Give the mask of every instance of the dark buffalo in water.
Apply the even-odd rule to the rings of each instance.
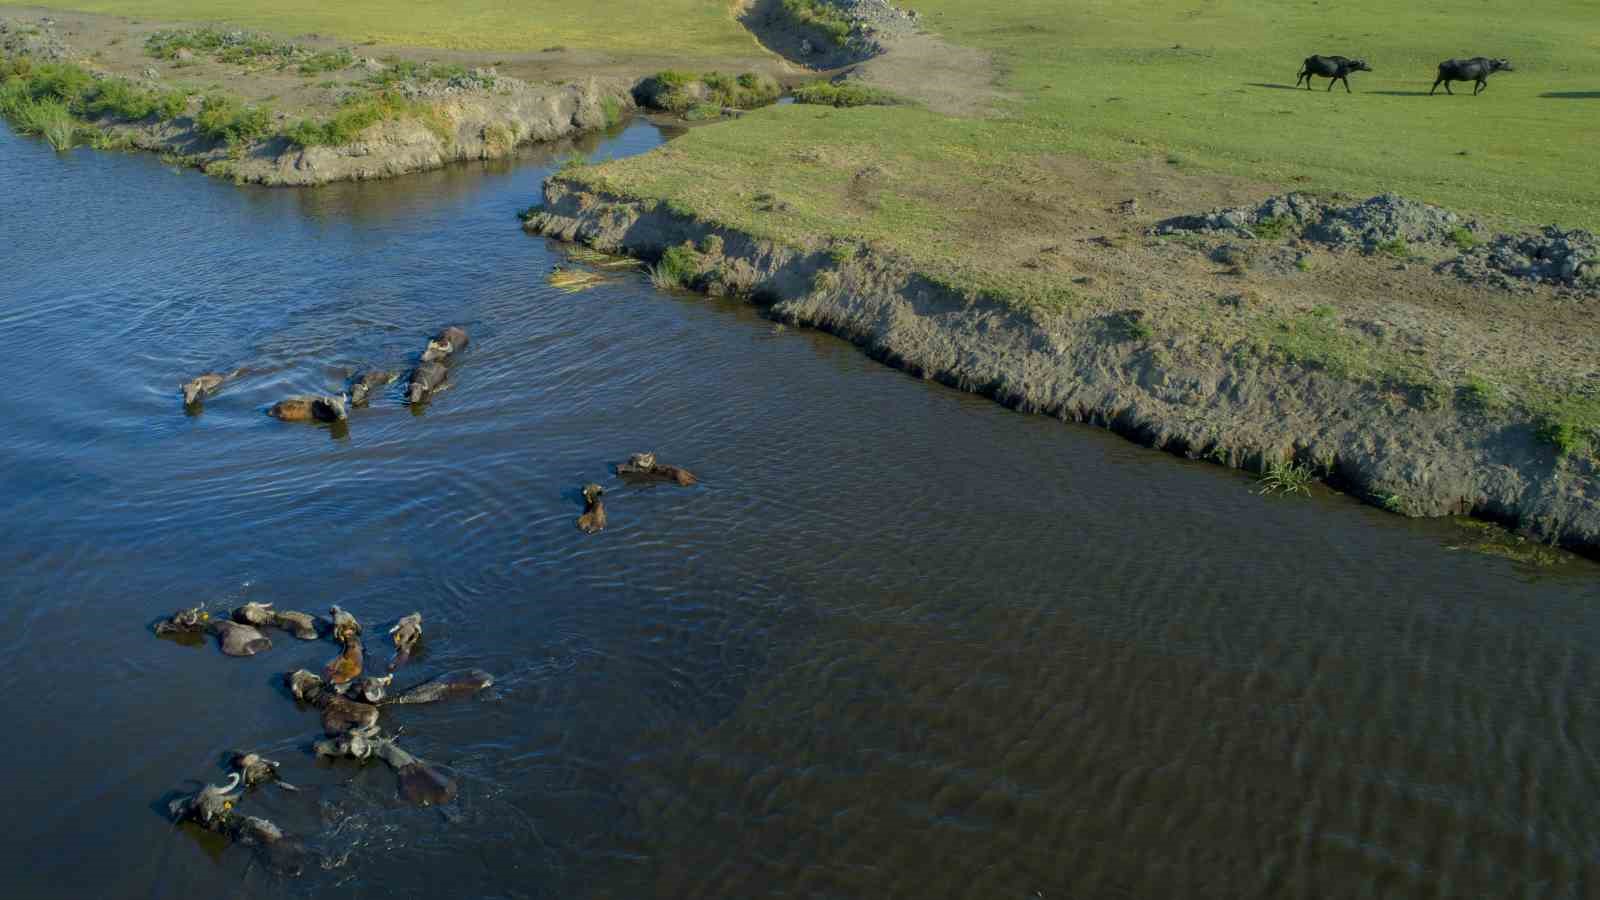
[[[445,359],[464,348],[468,343],[468,336],[465,330],[456,326],[451,326],[444,329],[430,341],[421,358],[422,362],[437,362]]]
[[[1297,76],[1296,87],[1303,81],[1308,91],[1312,89],[1312,77],[1322,77],[1330,79],[1327,90],[1330,91],[1336,82],[1343,82],[1348,93],[1352,92],[1347,78],[1351,72],[1372,71],[1365,60],[1334,55],[1327,56],[1313,55],[1305,59],[1302,69]]]
[[[280,763],[266,758],[254,752],[237,752],[232,755],[231,765],[241,777],[243,786],[249,788],[271,783],[277,784],[280,788],[290,791],[299,791],[297,787],[282,780],[279,773]]]
[[[199,635],[206,631],[209,625],[210,616],[201,605],[175,612],[171,617],[156,624],[154,630],[157,635]]]
[[[344,398],[328,396],[301,396],[286,399],[275,404],[268,410],[268,415],[283,421],[302,422],[334,422],[343,421],[349,418]]]
[[[273,609],[273,604],[251,601],[233,610],[232,615],[233,621],[259,628],[276,627],[289,632],[301,640],[315,640],[319,635],[316,619],[309,614],[295,611],[278,611]]]
[[[350,385],[349,393],[351,405],[358,406],[363,406],[368,403],[373,393],[392,383],[398,379],[398,372],[372,370],[363,372],[353,378]]]
[[[633,453],[627,462],[618,464],[616,468],[619,475],[630,478],[641,479],[652,479],[670,481],[681,486],[695,485],[699,479],[691,472],[681,467],[660,463],[653,452]]]
[[[313,747],[318,755],[333,758],[350,758],[364,761],[375,756],[382,760],[396,772],[402,796],[408,801],[422,806],[439,805],[450,802],[456,798],[458,791],[456,782],[431,764],[398,747],[393,737],[379,736],[346,735],[341,737],[317,742]]]
[[[380,677],[370,676],[358,678],[350,684],[344,692],[346,696],[358,701],[370,704],[378,704],[385,698],[387,689],[392,682],[393,674]]]
[[[226,382],[242,374],[243,369],[227,373],[204,373],[180,385],[186,407],[193,407],[200,405],[204,399],[217,391]]]
[[[309,703],[321,709],[323,726],[326,733],[330,738],[349,733],[366,734],[376,733],[379,711],[376,706],[348,699],[339,695],[318,676],[303,669],[290,674],[287,680],[292,694],[298,700]]]
[[[255,627],[228,620],[219,619],[210,621],[209,630],[218,636],[221,649],[224,654],[238,657],[251,656],[272,648],[272,642]]]
[[[172,801],[169,805],[169,813],[176,822],[193,822],[206,830],[221,834],[240,844],[260,848],[268,865],[279,874],[298,876],[303,872],[308,853],[299,841],[289,837],[275,824],[265,819],[237,814],[233,808],[242,795],[241,774],[235,771],[225,786],[206,785],[195,794]]]
[[[396,652],[388,667],[391,672],[404,663],[411,657],[422,635],[422,617],[418,611],[401,618],[389,631],[395,647]]]
[[[591,483],[585,486],[582,491],[585,507],[584,511],[577,520],[577,527],[586,534],[595,534],[603,530],[608,522],[603,500],[604,489],[600,485]]]
[[[407,403],[418,404],[427,400],[442,387],[446,380],[448,372],[439,362],[427,361],[417,366],[411,374],[407,389]]]
[[[406,690],[387,702],[391,704],[411,704],[428,703],[456,697],[471,696],[494,684],[493,677],[481,669],[470,669],[443,674]]]
[[[332,633],[335,641],[343,643],[355,636],[361,635],[363,630],[359,621],[351,614],[337,605],[332,605],[329,610],[332,621]]]
[[[1428,94],[1433,95],[1440,84],[1444,85],[1448,94],[1454,94],[1449,84],[1456,81],[1475,81],[1474,97],[1486,89],[1489,75],[1501,71],[1515,71],[1509,59],[1478,57],[1469,59],[1450,59],[1439,64],[1436,79]]]

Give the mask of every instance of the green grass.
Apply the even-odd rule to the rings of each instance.
[[[842,46],[849,40],[852,28],[850,20],[845,17],[833,6],[819,0],[783,0],[783,7],[790,16],[803,25],[808,26],[824,33],[835,43]]]
[[[270,110],[264,106],[246,106],[237,98],[220,94],[210,94],[205,97],[195,118],[195,127],[203,135],[211,139],[225,142],[231,146],[241,145],[266,135],[271,126],[272,119]]]
[[[354,64],[355,58],[353,52],[348,49],[338,49],[340,50],[315,52],[297,65],[298,72],[303,75],[312,76],[329,72],[342,70]]]
[[[108,149],[117,141],[83,124],[84,117],[131,121],[157,117],[167,120],[183,113],[187,101],[182,93],[144,90],[121,78],[95,79],[86,69],[67,63],[37,64],[26,57],[0,60],[0,114],[22,133],[42,135],[59,151],[83,142]]]
[[[333,116],[322,120],[302,120],[283,130],[282,134],[290,143],[301,147],[324,146],[340,146],[354,142],[368,129],[381,122],[400,118],[417,118],[448,143],[449,135],[435,110],[426,104],[386,92],[379,93],[355,97],[345,101]],[[515,141],[508,128],[500,141],[508,148]]]
[[[853,81],[833,82],[822,80],[803,85],[792,92],[796,103],[832,106],[841,108],[867,106],[879,106],[894,105],[902,101],[888,92]]]
[[[267,5],[249,0],[64,0],[52,6],[157,21],[180,22],[210,21],[285,35],[315,33],[354,43],[492,51],[522,51],[557,45],[576,50],[597,50],[629,55],[733,60],[759,58],[760,50],[734,18],[729,0],[607,0],[603,3],[581,0],[454,0],[448,3],[396,3],[391,0],[345,0],[336,4],[318,0],[281,0]],[[0,0],[0,5],[27,6],[29,0]]]
[[[1478,238],[1469,230],[1463,227],[1453,230],[1449,236],[1450,241],[1460,250],[1465,251],[1470,250],[1477,246],[1480,242]]]
[[[1310,495],[1309,485],[1317,479],[1311,469],[1303,464],[1292,462],[1273,462],[1268,465],[1258,483],[1261,495]]]
[[[636,93],[642,103],[656,109],[683,114],[701,107],[747,109],[768,105],[776,101],[781,93],[781,86],[772,77],[755,73],[746,73],[735,76],[717,72],[696,73],[676,70],[664,70],[648,78]]]
[[[12,106],[8,117],[22,134],[41,135],[58,151],[70,149],[76,141],[80,126],[69,110],[67,104],[55,99],[36,99],[26,98]]]

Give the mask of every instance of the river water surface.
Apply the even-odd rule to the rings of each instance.
[[[7,896],[183,898],[225,896],[644,898],[1586,897],[1600,891],[1599,569],[1583,562],[1540,571],[1451,548],[1471,538],[1451,523],[1410,523],[1338,497],[1264,499],[1246,476],[1141,449],[1098,431],[1022,415],[877,365],[840,340],[774,326],[739,303],[656,293],[634,274],[573,296],[545,284],[561,248],[521,233],[514,213],[535,199],[550,158],[303,191],[241,189],[137,155],[70,153],[0,131],[0,320],[8,349],[0,403],[0,706]],[[326,663],[335,647],[274,634],[273,650],[243,661],[152,636],[152,620],[201,600],[222,611],[249,598],[319,613],[337,602],[366,620],[371,664],[387,661],[382,633],[398,615],[422,611],[425,648],[398,681],[478,665],[499,683],[474,701],[387,710],[404,746],[460,776],[461,798],[445,810],[406,806],[383,764],[319,763],[309,753],[318,718],[287,699],[280,674]],[[284,881],[242,848],[166,822],[164,801],[222,775],[233,748],[264,750],[303,792],[258,791],[242,802],[344,865]],[[264,407],[290,393],[333,390],[359,366],[407,367],[432,331],[454,322],[472,331],[447,393],[415,413],[389,392],[339,430],[271,421]],[[626,486],[609,465],[645,448],[702,475],[695,488]],[[187,416],[175,387],[193,373],[240,365],[251,373]],[[574,529],[581,484],[609,486],[610,529],[591,538]],[[659,143],[656,129],[639,123],[584,148],[621,156]]]

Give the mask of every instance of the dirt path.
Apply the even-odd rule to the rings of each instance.
[[[939,114],[963,117],[981,117],[991,114],[1008,95],[998,88],[999,74],[990,53],[951,44],[933,34],[917,32],[888,37],[883,40],[886,52],[860,65],[853,76],[867,84],[916,101]]]

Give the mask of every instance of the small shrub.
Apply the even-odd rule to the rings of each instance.
[[[126,121],[139,121],[149,118],[170,119],[182,114],[186,105],[186,96],[180,91],[154,91],[144,90],[123,79],[103,79],[87,94],[82,107],[88,115],[105,116]]]
[[[1409,258],[1412,254],[1409,244],[1403,237],[1397,237],[1391,240],[1380,243],[1375,246],[1373,252],[1399,259]]]
[[[1463,251],[1471,250],[1480,243],[1477,237],[1468,229],[1464,227],[1455,228],[1450,234],[1448,239],[1458,248]]]
[[[698,104],[683,112],[680,116],[686,121],[707,121],[721,117],[723,108],[715,104],[704,103]]]
[[[1479,411],[1491,409],[1500,404],[1500,388],[1477,376],[1470,376],[1459,387],[1457,393],[1459,404],[1466,408]]]
[[[896,105],[900,100],[887,92],[849,80],[836,83],[824,80],[810,83],[797,88],[792,95],[798,104],[823,105],[844,108],[874,105]]]
[[[18,108],[14,120],[19,131],[25,134],[34,134],[42,136],[59,152],[72,148],[79,130],[79,123],[72,115],[66,104],[57,99],[28,100]]]
[[[335,51],[323,51],[315,53],[301,62],[297,67],[300,74],[309,76],[346,69],[355,63],[355,55],[348,49],[340,49]]]
[[[613,96],[606,96],[600,101],[607,128],[614,127],[621,121],[623,114],[623,104],[619,99]]]
[[[321,121],[303,120],[283,131],[283,136],[291,143],[302,147],[319,146],[342,146],[355,142],[369,128],[383,121],[408,117],[420,119],[438,134],[436,114],[430,106],[385,93],[355,97],[346,101],[331,118]],[[504,141],[503,146],[509,148],[514,139],[509,130],[503,126],[493,126],[485,132],[485,140],[492,143],[497,139]],[[440,134],[441,139],[448,141],[448,136]]]
[[[1293,231],[1294,223],[1292,219],[1286,216],[1262,220],[1251,227],[1251,230],[1259,239],[1273,241],[1281,239],[1287,236]]]
[[[1314,265],[1311,260],[1311,257],[1307,254],[1301,254],[1296,258],[1295,265],[1297,269],[1302,272],[1309,272],[1314,269]]]
[[[246,143],[266,134],[271,126],[271,112],[264,106],[245,106],[236,98],[226,95],[212,94],[205,97],[195,118],[195,127],[201,134],[214,141],[223,141],[232,146]]]
[[[1380,501],[1381,507],[1387,511],[1400,515],[1408,515],[1409,503],[1401,494],[1377,495],[1376,499]]]
[[[849,41],[854,24],[841,13],[838,8],[822,0],[783,0],[783,9],[799,24],[810,27],[822,32],[835,43],[842,46]]]
[[[1310,468],[1302,464],[1291,462],[1275,462],[1270,464],[1258,482],[1260,486],[1259,494],[1264,495],[1280,494],[1285,495],[1301,494],[1310,496],[1309,485],[1316,479]]]
[[[674,282],[684,286],[694,281],[694,275],[699,275],[699,253],[687,243],[681,243],[676,247],[669,247],[661,256],[661,267]]]
[[[1552,416],[1544,416],[1535,425],[1536,435],[1540,440],[1553,446],[1561,457],[1589,455],[1593,448],[1593,439],[1590,431],[1577,422]]]

